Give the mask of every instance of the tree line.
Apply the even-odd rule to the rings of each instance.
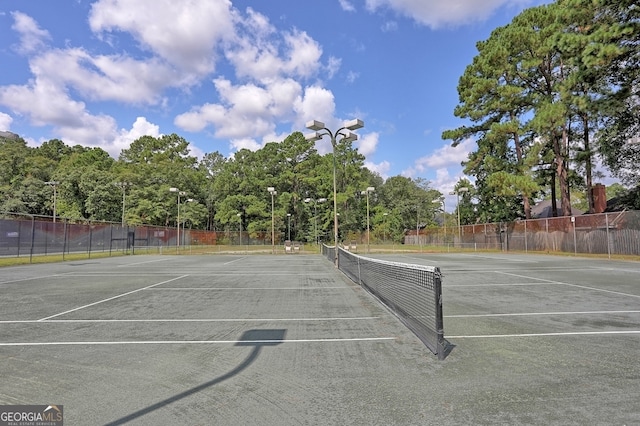
[[[271,237],[272,197],[267,188],[272,187],[278,192],[273,201],[273,215],[277,232],[298,241],[315,241],[316,236],[325,241],[333,241],[333,153],[319,155],[313,142],[308,142],[300,132],[294,132],[281,143],[273,142],[256,151],[241,149],[228,159],[218,152],[208,153],[200,159],[190,155],[189,142],[175,134],[158,137],[144,136],[136,140],[115,159],[102,149],[68,145],[56,138],[32,149],[22,138],[0,138],[0,211],[5,212],[53,216],[55,199],[55,214],[66,219],[122,222],[131,225],[177,226],[180,207],[180,226],[217,231],[242,230],[254,238]],[[376,188],[369,193],[371,238],[401,241],[404,230],[436,225],[443,218],[440,193],[423,180],[397,176],[384,180],[364,166],[364,157],[347,141],[341,141],[335,148],[338,208],[341,240],[366,232],[366,187]]]
[[[477,43],[477,54],[460,79],[458,84],[459,102],[453,114],[471,123],[443,133],[442,137],[453,141],[454,146],[469,138],[476,139],[477,147],[463,164],[466,175],[475,177],[476,216],[482,221],[510,220],[515,216],[530,218],[532,201],[543,197],[550,198],[555,215],[571,216],[572,196],[579,191],[585,193],[587,211],[593,212],[594,204],[592,191],[595,165],[600,162],[624,183],[633,186],[639,184],[640,144],[639,60],[640,8],[636,0],[559,0],[554,3],[527,9],[505,26],[495,29],[487,40]],[[631,203],[640,208],[637,193]]]

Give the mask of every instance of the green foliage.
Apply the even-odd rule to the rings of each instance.
[[[562,202],[562,214],[570,214],[570,188],[589,188],[593,185],[593,157],[599,152],[605,159],[610,169],[629,183],[639,182],[640,144],[630,144],[628,140],[637,139],[640,132],[640,107],[637,101],[640,57],[637,48],[640,34],[639,11],[636,2],[607,0],[561,0],[552,4],[526,9],[509,24],[493,31],[488,40],[477,43],[478,53],[459,80],[460,104],[453,110],[456,116],[471,121],[456,129],[445,131],[442,138],[452,140],[454,146],[469,138],[475,138],[478,148],[464,164],[466,173],[477,178],[479,216],[492,221],[520,214],[514,203],[523,203],[526,217],[530,198],[535,196],[546,186],[553,195],[558,191]]]
[[[440,204],[433,204],[443,195],[429,187],[429,182],[397,176],[386,181],[364,167],[364,157],[348,142],[340,141],[333,152],[321,156],[300,132],[294,132],[280,143],[272,142],[257,151],[241,149],[228,159],[217,152],[205,154],[200,161],[190,156],[188,141],[175,134],[157,138],[146,135],[138,139],[115,160],[100,148],[69,147],[59,140],[49,141],[37,148],[28,148],[22,140],[4,140],[0,160],[11,173],[4,174],[0,187],[3,210],[53,216],[54,187],[44,182],[56,181],[56,216],[75,220],[94,220],[119,222],[124,219],[129,224],[143,224],[237,232],[240,228],[254,239],[271,240],[272,216],[277,242],[287,238],[289,229],[293,240],[314,242],[317,234],[322,241],[333,241],[333,173],[335,164],[337,201],[341,239],[365,234],[367,227],[367,197],[361,193],[369,186],[376,189],[369,193],[369,224],[372,234],[400,243],[405,229],[414,229],[418,220],[421,226],[434,226]],[[268,187],[274,187],[277,193],[272,200]],[[310,200],[326,199],[316,204]]]

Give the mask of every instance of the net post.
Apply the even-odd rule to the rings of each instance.
[[[437,339],[436,346],[436,354],[439,360],[444,360],[446,356],[447,342],[444,337],[443,307],[442,292],[442,274],[439,268],[436,267],[434,274],[434,294],[436,310],[436,315],[435,315]]]

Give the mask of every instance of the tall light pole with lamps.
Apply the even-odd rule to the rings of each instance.
[[[457,199],[457,216],[458,226],[459,242],[462,246],[461,230],[460,209],[460,192],[465,193],[469,191],[469,187],[461,187],[449,193],[449,195],[456,195]]]
[[[347,122],[339,129],[333,132],[326,128],[324,123],[316,120],[313,120],[306,123],[306,128],[315,132],[305,135],[306,141],[314,142],[322,139],[325,135],[329,135],[331,141],[333,153],[333,193],[334,215],[334,238],[335,254],[334,263],[337,268],[338,264],[338,228],[337,205],[336,167],[336,146],[338,142],[348,142],[357,140],[357,135],[350,131],[364,127],[364,122],[359,119],[354,119]],[[338,136],[342,137],[338,140]]]
[[[291,241],[291,232],[290,234],[291,228],[291,213],[287,213],[288,223],[288,240]]]
[[[444,197],[433,200],[433,203],[442,204],[442,209],[443,215],[442,213],[443,226],[444,232],[443,243],[446,243],[446,236],[447,232],[446,223],[446,206]]]
[[[57,187],[60,183],[57,181],[46,181],[45,184],[53,187],[54,194],[53,201],[53,223],[56,223],[56,213],[57,193]]]
[[[319,243],[317,224],[317,204],[326,202],[328,200],[325,198],[314,199],[310,198],[307,198],[303,201],[306,203],[314,202],[314,228],[316,244],[317,246]]]
[[[384,244],[386,244],[386,240],[387,226],[387,219],[388,213],[384,212],[386,213],[383,213],[384,221],[384,234],[383,238]]]
[[[180,197],[186,195],[186,191],[180,191],[178,188],[172,187],[168,189],[171,192],[176,192],[178,196],[177,201],[177,248],[179,248],[180,244]]]
[[[114,184],[122,190],[122,223],[121,225],[124,229],[125,223],[125,205],[126,189],[127,187],[132,185],[132,183],[125,181],[120,181],[122,182],[117,182]]]
[[[241,247],[242,243],[242,213],[237,213],[236,215],[239,219],[239,244]]]
[[[274,220],[274,196],[278,194],[274,187],[268,187],[267,190],[271,195],[272,207],[272,224],[271,228],[272,234],[272,254],[276,253],[275,252],[275,241]]]
[[[367,207],[367,253],[370,253],[370,227],[369,206],[369,193],[375,191],[375,188],[370,186],[365,189],[367,190],[361,191],[361,195],[366,195]]]

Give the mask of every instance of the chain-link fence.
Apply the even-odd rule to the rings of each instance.
[[[90,257],[92,253],[112,253],[116,252],[133,253],[137,250],[150,252],[162,252],[169,248],[178,250],[193,246],[227,245],[232,246],[272,246],[271,234],[266,232],[256,237],[244,232],[230,230],[221,232],[172,227],[144,226],[130,226],[119,223],[87,221],[73,221],[63,218],[54,219],[53,217],[0,212],[0,257],[17,257],[51,255],[61,255],[85,253]],[[276,236],[276,242],[279,251],[284,243]]]
[[[640,256],[640,211],[625,211],[619,212],[563,217],[523,220],[513,222],[493,223],[449,227],[445,232],[444,228],[434,228],[421,230],[418,240],[415,233],[405,236],[405,244],[442,245],[453,248],[478,249],[494,249],[508,251],[563,252],[589,254],[626,255]]]
[[[119,223],[97,222],[88,221],[79,223],[60,218],[53,222],[51,218],[19,214],[2,213],[0,217],[0,256],[13,257],[49,255],[63,255],[74,253],[100,253],[127,252],[137,246],[155,247],[175,245],[177,240],[177,229],[142,226],[124,226]]]

